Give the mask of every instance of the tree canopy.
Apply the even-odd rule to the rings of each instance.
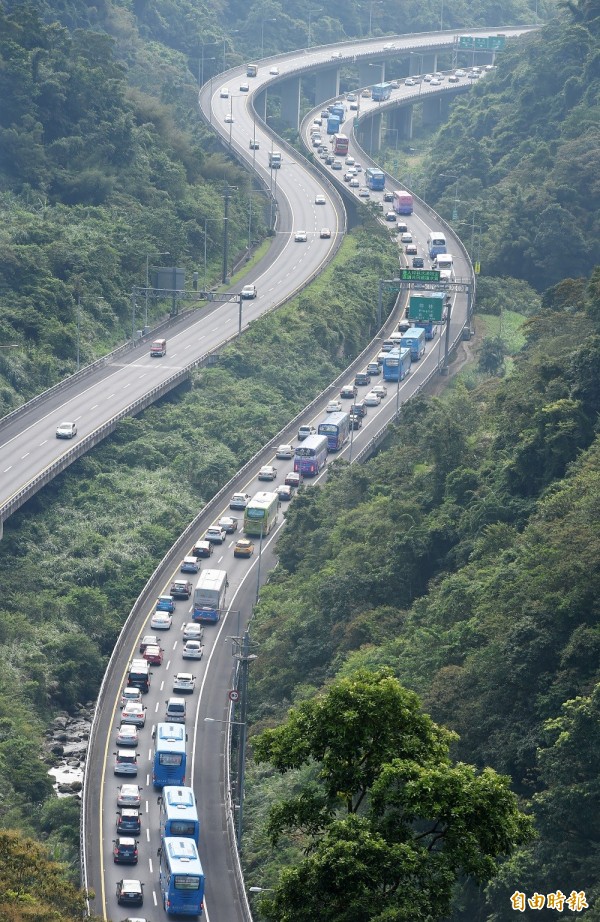
[[[472,766],[451,763],[448,750],[453,735],[436,725],[422,710],[416,695],[402,687],[388,669],[373,673],[360,669],[351,676],[334,681],[324,692],[290,710],[285,723],[252,739],[255,758],[284,773],[311,764],[311,779],[271,809],[269,829],[275,845],[282,832],[301,832],[307,856],[294,867],[283,871],[273,896],[260,905],[266,918],[282,922],[318,918],[339,922],[440,918],[448,912],[456,879],[467,874],[482,882],[495,875],[497,859],[508,856],[530,836],[530,822],[519,811],[507,779],[488,769],[478,773]]]

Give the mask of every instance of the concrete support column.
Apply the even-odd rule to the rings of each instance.
[[[365,137],[367,151],[368,151],[372,157],[374,153],[379,151],[381,147],[382,123],[382,115],[378,112],[368,119],[366,128],[363,137]]]
[[[315,106],[319,105],[326,100],[333,99],[339,95],[339,68],[336,66],[328,68],[319,69],[316,74],[315,101]]]
[[[397,139],[412,140],[413,126],[413,105],[408,105],[388,112],[388,127],[398,132]]]
[[[427,53],[419,54],[415,53],[409,55],[409,75],[414,75],[428,73],[433,73],[437,68],[437,55],[432,53]]]
[[[286,126],[298,129],[299,125],[300,103],[300,88],[301,84],[300,77],[292,77],[278,84],[281,96],[281,114],[282,120]]]
[[[371,86],[378,83],[384,82],[385,76],[385,62],[379,62],[372,64],[364,61],[360,61],[358,66],[359,80],[359,87]]]
[[[442,119],[442,99],[439,97],[423,98],[422,115],[422,123],[429,126],[436,125],[440,123]]]

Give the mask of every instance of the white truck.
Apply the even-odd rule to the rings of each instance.
[[[269,165],[270,169],[280,169],[282,161],[282,156],[281,152],[276,150],[271,150],[268,154]]]

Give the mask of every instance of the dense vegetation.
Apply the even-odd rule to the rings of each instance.
[[[311,767],[310,778],[270,812],[269,833],[275,846],[285,831],[303,835],[306,855],[299,865],[285,870],[274,896],[262,902],[261,911],[274,922],[292,922],[301,918],[354,922],[414,919],[435,919],[448,916],[455,880],[466,873],[483,882],[495,873],[496,859],[531,838],[531,822],[518,811],[508,780],[487,769],[480,773],[471,766],[452,764],[448,749],[454,737],[424,714],[417,696],[403,688],[386,668],[376,673],[362,669],[331,684],[325,693],[291,709],[283,726],[266,730],[252,741],[257,761],[267,762],[284,774]]]
[[[289,513],[289,525],[279,543],[280,565],[263,593],[252,633],[262,652],[253,669],[252,699],[259,728],[279,718],[288,706],[306,700],[335,677],[351,676],[359,669],[390,668],[403,684],[419,693],[433,718],[460,735],[452,751],[458,759],[506,773],[536,822],[538,838],[509,861],[481,904],[466,885],[456,904],[455,918],[509,920],[513,912],[508,898],[515,890],[538,893],[585,891],[590,905],[600,897],[600,882],[595,852],[600,820],[597,775],[599,664],[598,610],[600,561],[598,486],[600,451],[597,423],[600,389],[600,269],[587,285],[564,283],[546,294],[540,313],[526,323],[526,345],[508,379],[493,378],[469,391],[459,385],[445,400],[418,400],[405,406],[402,423],[386,450],[362,469],[340,469],[325,489],[302,492]],[[269,789],[281,790],[272,773],[257,769],[254,794],[262,811]],[[257,857],[261,880],[275,880],[266,865],[268,851],[257,837],[246,853]],[[289,839],[279,860],[289,867],[293,841]]]
[[[0,824],[41,836],[76,867],[77,810],[71,802],[48,800],[51,782],[39,757],[41,732],[57,708],[69,711],[95,697],[107,658],[130,607],[160,559],[200,507],[256,451],[347,364],[374,325],[376,308],[370,296],[380,277],[388,277],[397,264],[394,247],[381,230],[377,258],[367,255],[366,244],[378,231],[372,227],[347,237],[337,261],[313,287],[272,317],[254,322],[249,333],[223,353],[220,365],[198,372],[190,383],[149,409],[141,418],[127,419],[97,451],[81,460],[7,522],[0,548],[0,647],[4,667],[0,676]],[[358,280],[350,273],[351,266],[361,274]],[[15,714],[15,694],[21,706]]]
[[[455,103],[451,117],[438,133],[430,155],[420,158],[423,165],[419,193],[449,220],[458,194],[459,226],[475,258],[480,258],[487,274],[525,279],[540,291],[566,277],[586,276],[600,261],[600,72],[598,65],[600,20],[596,3],[581,2],[573,7],[574,12],[557,19],[497,57],[497,70]]]
[[[231,253],[241,254],[248,238],[248,177],[220,154],[209,151],[208,134],[195,115],[195,83],[183,57],[164,62],[162,70],[154,60],[157,50],[143,64],[143,73],[155,66],[162,74],[164,92],[149,83],[145,91],[126,81],[129,72],[118,58],[114,40],[102,32],[80,29],[70,32],[55,22],[45,26],[33,4],[0,4],[0,92],[4,101],[0,113],[0,206],[3,219],[0,234],[0,343],[17,347],[0,351],[0,414],[74,370],[79,326],[81,362],[86,363],[132,335],[132,286],[146,285],[146,263],[182,266],[187,272],[187,289],[192,289],[192,270],[199,270],[202,287],[205,230],[210,282],[218,270],[223,207],[222,192],[225,180],[237,187],[237,206],[230,214]],[[150,299],[150,320],[168,313],[170,305]],[[139,292],[136,326],[144,326],[145,296]],[[260,204],[254,203],[255,235],[264,232]],[[142,57],[132,22],[126,34]]]

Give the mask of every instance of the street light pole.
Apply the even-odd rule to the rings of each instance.
[[[149,261],[151,254],[146,254],[146,276],[145,299],[145,304],[144,327],[148,327],[148,311],[149,289]],[[169,251],[161,251],[153,255],[155,256],[170,255]]]
[[[262,18],[261,21],[261,59],[264,58],[264,27],[266,22],[277,22],[276,18]]]
[[[257,604],[259,599],[260,583],[261,567],[262,553],[263,535],[263,531],[262,522],[261,523],[261,527],[259,545],[259,551],[257,573],[256,598],[256,602]]]
[[[440,173],[439,175],[443,177],[453,179],[456,183],[455,188],[454,205],[452,217],[452,220],[457,220],[458,216],[457,203],[458,205],[458,185],[460,178],[454,174],[450,174]]]

